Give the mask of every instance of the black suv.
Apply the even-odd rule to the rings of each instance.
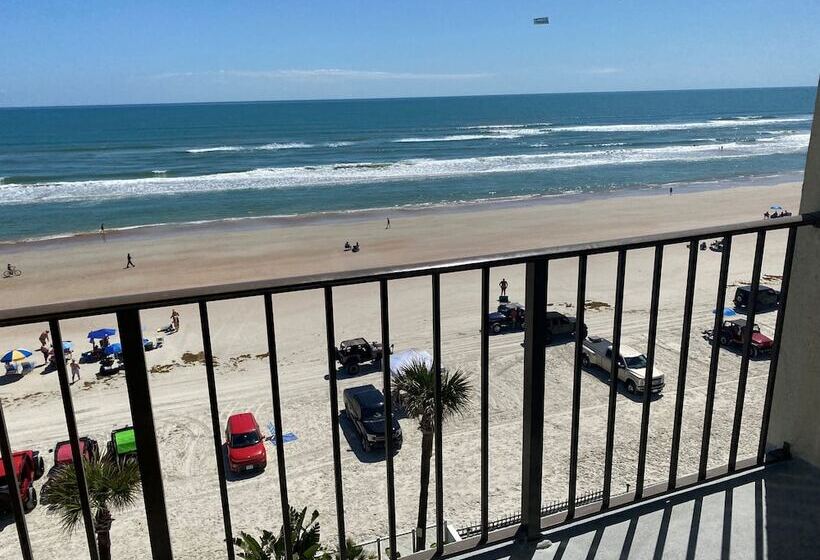
[[[383,355],[383,349],[381,344],[377,342],[369,342],[363,338],[357,338],[349,340],[342,341],[336,352],[336,359],[346,371],[349,375],[356,375],[360,369],[360,364],[365,363],[371,363],[377,368],[381,367],[381,362]]]
[[[547,343],[551,342],[553,338],[557,336],[571,335],[575,334],[577,321],[575,317],[569,317],[557,311],[546,311],[546,321],[547,325],[546,338]],[[587,327],[584,323],[582,331],[582,338],[586,338],[588,331]]]
[[[487,317],[487,321],[490,332],[494,334],[498,334],[504,331],[520,330],[525,328],[525,309],[523,305],[516,303],[501,303],[498,307],[496,312],[489,313]]]
[[[757,311],[776,309],[779,304],[780,295],[778,291],[770,287],[761,285],[758,289],[757,298]],[[743,309],[747,308],[750,302],[751,290],[751,286],[741,286],[736,289],[734,297],[734,304],[736,309]]]
[[[369,453],[376,445],[384,445],[385,441],[384,429],[385,425],[384,408],[384,397],[381,391],[372,385],[364,385],[343,390],[343,398],[346,414],[353,425],[361,440],[364,451]],[[402,432],[398,422],[393,414],[392,423],[392,435],[395,448],[399,449],[402,444]]]

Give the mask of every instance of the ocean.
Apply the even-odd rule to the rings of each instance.
[[[486,200],[652,190],[690,183],[722,184],[799,175],[803,170],[810,132],[815,87],[794,88],[562,94],[393,99],[0,109],[0,203],[4,209],[0,237],[4,241],[66,235],[97,230],[103,222],[108,230],[156,224],[356,211],[432,205],[460,204]]]

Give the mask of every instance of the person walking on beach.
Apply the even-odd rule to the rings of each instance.
[[[104,223],[101,223],[100,228],[100,234],[104,235],[105,233]]]
[[[71,381],[72,385],[75,381],[80,381],[80,367],[76,360],[72,359],[70,364],[71,374]]]
[[[127,269],[128,268],[135,267],[135,265],[132,260],[132,257],[130,253],[128,253],[127,256],[127,263],[125,268]]]
[[[179,331],[180,325],[180,316],[178,312],[174,309],[172,311],[171,317],[171,321],[174,331],[175,332]]]
[[[45,363],[47,363],[49,358],[50,350],[46,345],[43,345],[39,350],[43,355],[44,364]]]
[[[391,228],[391,224],[390,219],[388,216],[386,219],[386,225],[385,229],[389,229]]]
[[[40,334],[39,339],[41,346],[47,346],[49,339],[49,330],[45,330]]]
[[[506,296],[506,292],[508,287],[508,283],[505,278],[501,278],[503,279],[499,282],[499,286],[501,291],[501,296]]]

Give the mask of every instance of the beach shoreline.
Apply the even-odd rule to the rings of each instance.
[[[300,226],[341,224],[379,219],[384,219],[389,216],[403,218],[434,214],[441,215],[477,212],[543,205],[547,206],[573,204],[586,201],[650,196],[667,196],[670,188],[679,194],[738,188],[764,187],[802,182],[803,172],[730,179],[632,186],[604,191],[586,192],[568,191],[556,193],[404,205],[400,206],[292,214],[250,216],[134,225],[121,227],[106,227],[105,234],[108,239],[120,239],[150,237],[157,239],[182,233],[190,233],[198,231],[227,232]],[[80,231],[30,238],[0,240],[0,254],[37,247],[49,247],[71,243],[80,243],[101,237],[100,231]]]

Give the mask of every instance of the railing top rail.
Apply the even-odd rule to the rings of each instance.
[[[775,219],[753,221],[679,231],[609,240],[463,258],[304,276],[290,277],[132,294],[0,310],[0,327],[42,322],[51,319],[65,319],[110,313],[125,309],[145,309],[256,296],[272,293],[283,293],[378,281],[427,276],[433,273],[449,273],[520,264],[537,259],[558,259],[612,252],[621,249],[628,250],[700,240],[721,236],[746,234],[764,230],[775,230],[804,225],[820,224],[820,212]]]

